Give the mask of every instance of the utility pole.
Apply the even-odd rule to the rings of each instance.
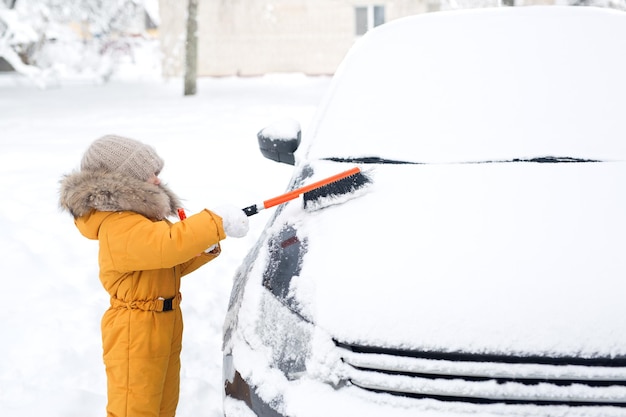
[[[195,95],[197,90],[197,57],[198,53],[197,22],[197,14],[198,0],[188,0],[187,31],[185,49],[186,53],[185,58],[184,94],[185,95]]]

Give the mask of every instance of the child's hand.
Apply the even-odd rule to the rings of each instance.
[[[227,236],[230,237],[240,238],[245,236],[249,230],[249,226],[248,217],[243,210],[237,207],[228,205],[223,205],[212,211],[222,218],[224,230]]]

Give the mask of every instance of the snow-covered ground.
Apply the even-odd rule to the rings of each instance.
[[[23,78],[0,75],[0,190],[3,202],[0,208],[0,251],[2,262],[0,321],[0,414],[13,417],[88,417],[105,415],[106,379],[101,358],[100,319],[110,300],[98,281],[97,244],[82,237],[74,226],[71,217],[58,209],[58,182],[62,175],[77,168],[82,154],[91,141],[108,132],[128,136],[152,144],[166,161],[161,177],[185,202],[189,213],[227,203],[244,207],[282,193],[291,175],[291,168],[263,158],[257,148],[256,132],[272,122],[286,117],[299,120],[304,130],[329,83],[328,77],[307,77],[296,73],[255,78],[200,79],[197,96],[183,97],[181,80],[159,81],[152,77],[118,80],[104,86],[80,82],[42,91]],[[177,416],[219,417],[222,409],[221,334],[233,273],[261,231],[272,211],[267,210],[251,218],[251,231],[244,239],[226,239],[221,257],[183,280],[183,310],[185,325],[181,395]]]

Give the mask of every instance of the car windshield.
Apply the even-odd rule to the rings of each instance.
[[[590,40],[588,34],[576,27],[576,19],[564,20],[555,37],[551,20],[533,21],[533,31],[523,30],[525,16],[522,12],[514,15],[484,13],[474,19],[437,19],[436,14],[426,15],[419,21],[402,19],[380,27],[365,36],[349,55],[340,70],[308,136],[313,146],[308,148],[308,159],[335,158],[339,159],[374,158],[389,161],[432,163],[525,160],[547,157],[565,160],[620,160],[626,157],[625,127],[622,121],[622,106],[609,105],[618,97],[626,98],[626,79],[616,71],[623,67],[624,56],[614,51],[626,50],[626,28],[621,27],[619,19],[605,21],[598,29],[612,34],[601,45]],[[449,33],[468,33],[467,37],[450,36]]]

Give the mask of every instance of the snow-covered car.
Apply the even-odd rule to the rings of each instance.
[[[299,147],[299,131],[283,128],[262,130],[258,138],[266,156],[295,164],[288,191],[356,166],[369,181],[353,192],[340,191],[305,206],[301,197],[278,207],[236,275],[224,328],[225,416],[361,416],[626,416],[626,16],[624,12],[588,7],[533,6],[432,13],[395,20],[366,33],[347,54]]]

